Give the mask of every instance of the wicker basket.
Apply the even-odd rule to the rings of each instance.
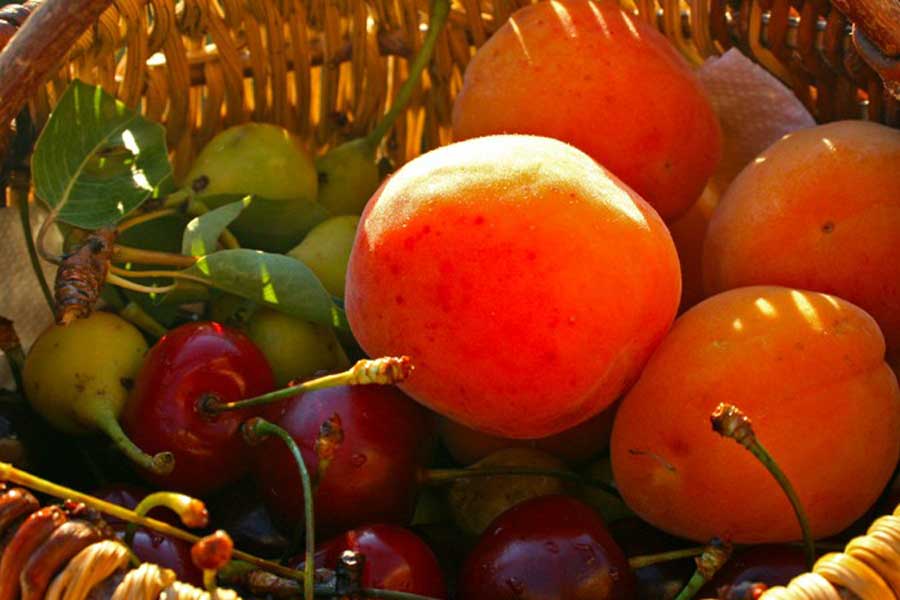
[[[165,126],[177,176],[185,172],[195,154],[215,133],[230,125],[251,120],[277,123],[295,131],[320,150],[368,131],[380,117],[406,75],[407,61],[421,45],[429,0],[33,0],[24,7],[0,12],[0,48],[20,25],[23,29],[0,56],[0,158],[9,137],[7,124],[26,102],[38,131],[46,121],[54,105],[73,77],[97,84]],[[692,64],[735,46],[786,83],[821,122],[853,117],[900,125],[900,2],[896,0],[835,0],[841,10],[825,0],[631,0],[622,0],[623,6],[661,29]],[[399,165],[427,149],[449,142],[451,105],[472,52],[515,10],[533,0],[455,0],[449,25],[441,36],[433,62],[407,110],[381,150]],[[833,555],[804,580],[810,595],[775,591],[766,593],[769,598],[839,598],[827,580],[864,598],[886,598],[900,564],[900,516],[883,518],[850,554]],[[890,576],[877,575],[878,569],[857,566],[860,558],[882,552],[885,539],[895,546]],[[855,32],[845,14],[863,22]],[[41,4],[34,17],[24,21]]]

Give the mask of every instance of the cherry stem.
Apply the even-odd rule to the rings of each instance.
[[[216,597],[216,592],[218,588],[217,581],[217,570],[205,569],[203,571],[203,582],[207,592],[214,598]]]
[[[705,547],[691,547],[683,549],[649,555],[641,555],[628,558],[629,565],[633,569],[638,569],[662,563],[681,559],[694,557],[700,555],[704,552]]]
[[[118,311],[118,314],[145,332],[157,339],[163,336],[167,333],[167,329],[140,307],[137,303],[131,301]]]
[[[446,22],[450,9],[450,0],[434,0],[431,10],[428,31],[423,41],[423,45],[410,67],[409,76],[399,90],[389,111],[365,138],[366,144],[374,151],[391,128],[398,117],[408,104],[425,68],[429,64],[436,45],[437,40]]]
[[[245,439],[250,443],[254,444],[263,439],[270,436],[277,436],[287,447],[295,460],[301,480],[304,497],[305,537],[304,588],[304,600],[313,600],[314,596],[315,572],[315,528],[313,494],[311,479],[305,462],[299,448],[289,433],[282,428],[260,417],[256,417],[245,422],[242,427]]]
[[[174,208],[166,208],[143,213],[122,221],[116,227],[118,235],[119,234],[135,226],[160,218],[178,214],[178,210]]]
[[[134,463],[147,470],[159,475],[165,475],[171,473],[174,468],[174,455],[170,452],[161,452],[151,456],[142,450],[130,440],[122,429],[115,416],[108,410],[97,413],[94,424],[111,439],[121,452]]]
[[[164,522],[137,514],[132,510],[55,483],[31,474],[8,463],[0,462],[0,481],[17,484],[59,499],[77,501],[97,510],[130,523],[134,523],[165,535],[195,544],[202,538]],[[291,579],[300,581],[304,578],[303,573],[235,549],[233,553],[234,558],[251,564],[263,570]]]
[[[222,403],[216,395],[207,395],[201,398],[199,405],[201,410],[210,414],[218,414],[223,412],[265,405],[306,392],[340,386],[373,384],[392,385],[406,379],[412,370],[409,357],[387,357],[376,359],[362,359],[349,369],[339,373],[327,375],[258,396],[234,402]]]
[[[117,263],[127,263],[161,265],[183,268],[187,268],[192,266],[198,261],[197,257],[190,256],[179,254],[141,249],[123,245],[117,243],[114,247],[113,252],[113,261]]]
[[[733,439],[756,457],[775,479],[784,492],[792,506],[802,532],[804,551],[807,569],[812,570],[816,557],[815,543],[805,510],[795,490],[787,477],[769,452],[758,440],[753,430],[751,421],[740,409],[730,404],[720,403],[711,416],[711,421],[713,429],[722,436]]]
[[[382,598],[394,600],[437,600],[436,598],[405,592],[390,590],[386,590],[370,588],[364,588],[360,590],[360,594],[365,597],[374,598]]]
[[[134,509],[135,513],[141,516],[146,516],[150,510],[159,507],[164,507],[168,508],[177,514],[185,526],[192,528],[202,528],[208,524],[208,512],[203,502],[181,493],[163,491],[150,494],[138,503]],[[130,522],[126,530],[125,541],[126,545],[131,546],[138,526]]]
[[[695,560],[697,566],[695,572],[687,584],[674,600],[691,600],[698,592],[730,558],[732,546],[715,537],[708,545],[704,547],[702,553]]]
[[[419,482],[428,485],[439,485],[476,477],[515,476],[536,476],[551,477],[575,482],[587,486],[596,487],[613,496],[621,498],[620,494],[616,488],[604,481],[585,478],[575,473],[561,470],[534,468],[506,467],[490,467],[486,468],[454,469],[424,469],[419,471]]]

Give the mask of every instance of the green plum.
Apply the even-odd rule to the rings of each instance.
[[[398,91],[390,109],[369,135],[343,143],[330,150],[316,161],[319,185],[318,202],[333,215],[360,214],[370,198],[378,188],[380,180],[380,169],[375,159],[379,145],[409,102],[434,51],[437,39],[446,21],[450,8],[450,0],[436,0],[432,7],[430,23],[422,47],[410,66],[409,76]]]
[[[78,319],[66,326],[52,325],[40,335],[28,353],[23,372],[25,394],[32,407],[55,428],[68,434],[81,435],[97,431],[105,432],[128,458],[145,468],[161,473],[170,472],[174,465],[172,455],[166,452],[150,456],[140,450],[125,436],[118,421],[132,384],[143,363],[148,347],[144,338],[134,326],[119,316],[104,312],[95,312],[89,317]]]
[[[318,189],[318,176],[312,159],[298,138],[284,128],[267,123],[244,123],[230,128],[218,134],[200,152],[186,178],[185,185],[193,190],[195,196],[211,209],[236,200],[236,195],[254,195],[254,200],[229,227],[242,245],[271,252],[284,252],[300,242],[308,230],[329,215],[316,201]]]
[[[288,252],[289,255],[305,263],[316,275],[330,294],[337,297],[343,297],[348,262],[359,222],[359,216],[345,215],[331,218],[321,223],[311,230],[300,244]]]
[[[339,370],[349,367],[349,361],[331,328],[308,322],[271,309],[259,308],[249,318],[245,325],[245,331],[262,351],[270,364],[278,386],[286,386],[291,379],[308,377],[322,370]]]
[[[498,475],[494,476],[462,477],[452,482],[448,494],[448,501],[455,521],[462,530],[471,535],[480,535],[497,516],[521,502],[535,497],[568,493],[573,489],[571,484],[557,477],[538,475]],[[566,465],[559,459],[545,452],[530,448],[507,448],[493,453],[471,466],[467,470],[495,469],[502,468],[538,469],[552,471],[568,471]]]

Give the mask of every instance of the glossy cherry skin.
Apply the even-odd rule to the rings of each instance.
[[[393,386],[367,385],[338,387],[311,392],[288,400],[277,423],[289,433],[298,445],[313,479],[318,478],[318,461],[314,447],[322,424],[337,414],[341,422],[343,439],[328,469],[320,479],[314,499],[317,530],[331,534],[367,523],[382,522],[406,524],[412,515],[418,483],[417,476],[424,464],[432,444],[431,418],[427,411]],[[298,470],[293,458],[281,440],[273,437],[256,447],[254,472],[262,495],[273,516],[292,528],[303,522],[303,494]]]
[[[276,527],[266,507],[256,491],[253,480],[245,480],[228,487],[207,502],[207,507],[217,529],[225,530],[233,540],[235,547],[255,555],[268,557],[281,556],[289,549],[291,542],[287,534]]]
[[[404,592],[442,599],[447,597],[446,588],[437,558],[427,544],[409,530],[392,524],[375,524],[348,531],[321,544],[316,553],[316,567],[332,569],[336,567],[343,552],[349,550],[363,554],[365,559],[362,581],[363,587]],[[291,561],[291,566],[302,570],[304,562],[302,555]]]
[[[191,557],[191,544],[144,528],[139,528],[135,534],[132,549],[137,557],[143,562],[153,563],[175,572],[179,580],[196,585],[202,585],[202,573],[193,563]],[[150,492],[134,486],[126,485],[112,485],[96,491],[93,495],[108,502],[132,509]],[[180,527],[180,519],[166,508],[155,508],[147,515]],[[109,523],[118,538],[124,540],[128,523],[104,514],[104,520]]]
[[[807,571],[802,548],[783,545],[760,545],[736,552],[721,570],[700,590],[698,597],[717,597],[720,590],[727,586],[735,586],[742,583],[761,583],[769,587],[786,585],[794,578]]]
[[[460,597],[467,600],[580,600],[585,597],[594,600],[630,600],[635,597],[633,576],[624,554],[612,539],[600,517],[588,505],[568,496],[546,496],[529,500],[510,509],[496,518],[484,533],[464,564],[460,580]]]
[[[188,323],[170,331],[152,347],[136,380],[122,415],[123,428],[133,441],[148,454],[171,450],[175,458],[174,471],[165,477],[142,471],[144,477],[160,487],[201,496],[240,478],[248,471],[250,453],[240,433],[240,424],[260,412],[252,409],[210,415],[201,408],[203,396],[212,394],[222,402],[231,402],[270,392],[274,386],[272,371],[262,353],[244,333],[212,322]]]

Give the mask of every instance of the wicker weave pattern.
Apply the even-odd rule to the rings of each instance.
[[[225,126],[249,120],[279,123],[301,134],[313,148],[322,149],[371,129],[406,75],[407,59],[420,47],[429,0],[182,0],[117,0],[71,50],[65,64],[31,103],[38,127],[42,126],[55,102],[73,76],[99,84],[131,106],[140,106],[147,116],[165,123],[178,174],[184,173],[196,151]],[[846,20],[824,0],[687,0],[639,1],[625,6],[659,27],[693,64],[735,44],[789,84],[820,120],[867,117],[894,125],[898,117],[897,101],[885,99],[879,78],[852,53]],[[439,40],[435,61],[404,117],[398,122],[384,150],[399,164],[430,148],[450,141],[449,125],[452,100],[462,83],[462,72],[473,51],[514,11],[533,0],[455,0],[450,25]]]

